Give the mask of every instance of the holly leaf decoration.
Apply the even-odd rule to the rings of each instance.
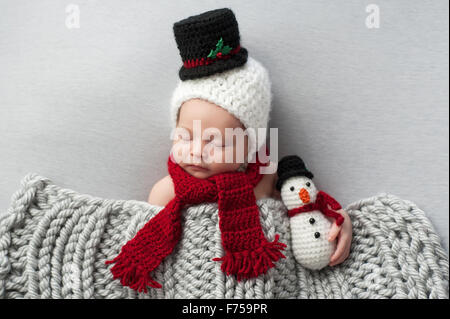
[[[223,41],[222,37],[221,37],[216,45],[216,49],[220,50],[219,51],[219,53],[222,48],[223,46]]]
[[[218,52],[219,51],[213,50],[211,50],[207,57],[210,58],[215,58]]]
[[[228,46],[223,47],[222,50],[222,54],[225,55],[229,53],[232,49],[231,47],[227,45]]]
[[[223,38],[221,37],[218,42],[217,41],[216,48],[213,50],[211,50],[207,57],[210,58],[215,58],[219,52],[223,55],[225,55],[229,53],[232,49],[231,47],[227,45],[224,48],[223,43]]]

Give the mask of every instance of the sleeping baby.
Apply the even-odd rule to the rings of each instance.
[[[169,174],[157,182],[150,191],[148,202],[153,205],[164,207],[158,214],[149,220],[136,236],[123,246],[119,255],[107,263],[114,264],[111,270],[115,278],[119,278],[122,284],[138,291],[147,292],[147,287],[162,288],[161,284],[152,278],[152,273],[173,250],[182,235],[181,212],[184,207],[209,202],[218,202],[219,224],[224,254],[212,260],[220,263],[221,270],[227,275],[236,277],[238,281],[259,276],[275,266],[279,258],[285,258],[283,251],[290,243],[281,242],[277,233],[273,242],[267,239],[261,227],[257,200],[270,197],[280,199],[280,194],[275,186],[277,182],[276,165],[268,159],[269,151],[265,139],[272,99],[270,81],[267,70],[241,46],[237,21],[232,11],[225,8],[205,12],[179,21],[173,27],[176,41],[183,63],[179,73],[180,80],[173,94],[171,103],[172,147],[167,163]],[[341,224],[333,223],[327,239],[331,242],[337,240],[336,248],[328,265],[333,266],[343,262],[349,254],[352,235],[351,221],[347,213],[341,209],[336,211],[344,218]]]

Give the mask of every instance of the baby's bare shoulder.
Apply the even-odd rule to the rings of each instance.
[[[174,187],[171,176],[167,175],[156,183],[150,191],[148,199],[148,203],[159,206],[166,206],[168,202],[175,197]]]

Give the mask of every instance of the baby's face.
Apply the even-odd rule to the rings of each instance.
[[[213,175],[229,171],[236,171],[242,164],[243,159],[246,159],[248,154],[248,136],[246,135],[239,138],[230,134],[226,135],[225,129],[229,128],[233,129],[240,128],[245,132],[245,128],[239,120],[224,109],[214,104],[204,100],[198,99],[192,99],[183,103],[180,108],[177,125],[185,134],[183,135],[176,133],[173,137],[173,147],[172,151],[178,156],[178,164],[186,171],[190,174],[198,178],[207,178]],[[194,127],[196,124],[198,129],[197,132],[202,132],[194,137]]]

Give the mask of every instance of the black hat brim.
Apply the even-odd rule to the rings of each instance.
[[[183,64],[179,71],[179,76],[181,80],[189,80],[203,77],[212,75],[216,73],[220,73],[243,65],[247,62],[248,56],[248,52],[245,48],[241,47],[239,52],[226,59],[219,59],[208,65],[201,65],[196,67],[190,68],[185,68]]]
[[[293,170],[287,171],[278,178],[276,185],[276,189],[279,191],[280,191],[282,186],[286,180],[292,177],[299,176],[305,176],[311,179],[315,176],[309,171],[304,169],[299,169],[301,170]]]

